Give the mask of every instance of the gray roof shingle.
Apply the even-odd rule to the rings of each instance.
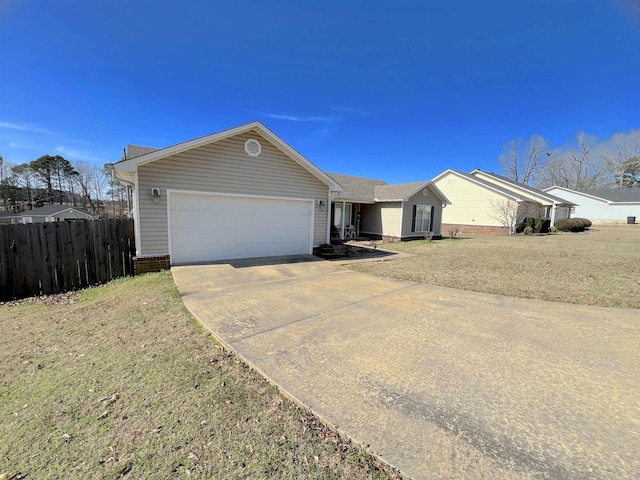
[[[430,182],[428,181],[424,181],[420,182],[415,182],[399,184],[385,185],[375,186],[375,196],[376,200],[381,201],[403,200],[413,195]]]
[[[148,147],[130,144],[129,144],[127,148],[127,159],[131,159],[159,150],[158,148]]]
[[[387,185],[384,181],[376,179],[332,173],[328,173],[339,185],[343,187],[343,191],[338,193],[334,198],[342,200],[355,201],[363,203],[374,203],[376,196],[376,186]]]
[[[65,210],[72,209],[90,216],[91,214],[85,210],[81,208],[74,207],[70,205],[57,205],[46,205],[45,206],[30,210],[21,213],[20,216],[47,216],[54,215]]]
[[[631,187],[629,188],[597,189],[580,192],[589,195],[604,199],[613,202],[619,202],[623,203],[634,202],[640,202],[640,187]]]

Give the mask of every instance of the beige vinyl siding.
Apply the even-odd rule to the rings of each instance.
[[[507,197],[459,176],[450,173],[435,182],[436,185],[450,201],[452,205],[447,205],[442,212],[442,224],[453,224],[487,226],[502,226],[499,220],[495,219],[492,210],[492,200],[499,202],[506,201]]]
[[[430,189],[427,196],[423,196],[422,190],[409,198],[407,202],[404,202],[403,210],[402,233],[403,237],[420,236],[424,235],[419,232],[411,232],[413,219],[413,205],[426,205],[434,207],[433,224],[433,232],[436,236],[441,235],[442,211],[442,202]]]
[[[381,203],[381,209],[380,207],[382,226],[382,235],[401,238],[402,234],[401,222],[402,212],[402,202],[390,202],[388,203]]]
[[[308,199],[328,199],[328,187],[297,163],[287,156],[256,132],[248,132],[243,134],[184,152],[138,167],[138,199],[140,238],[138,255],[163,255],[168,253],[167,190],[175,190]],[[325,243],[327,236],[327,218],[328,208],[322,209],[315,204],[314,211],[314,245]],[[249,157],[244,150],[244,142],[250,138],[256,138],[262,145],[262,153],[257,157]],[[161,193],[159,203],[153,203],[150,190],[155,187],[159,188]]]
[[[368,234],[390,236],[401,238],[401,224],[402,202],[390,202],[388,203],[380,203],[372,205],[361,205],[361,233]]]
[[[515,194],[532,199],[538,202],[543,205],[552,205],[552,202],[548,199],[542,197],[528,190],[521,188],[514,184],[502,181],[490,175],[485,175],[481,172],[478,172],[473,175],[481,179],[494,184],[500,187],[505,188],[514,192]]]

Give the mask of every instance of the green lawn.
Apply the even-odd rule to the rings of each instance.
[[[84,291],[69,304],[55,305],[33,302],[0,306],[0,478],[58,479],[117,478],[193,478],[202,479],[265,478],[329,478],[342,479],[397,478],[394,472],[359,448],[335,436],[312,415],[296,406],[245,364],[214,342],[186,312],[169,274],[161,273],[116,281],[108,285]]]

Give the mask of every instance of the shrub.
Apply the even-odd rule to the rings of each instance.
[[[519,225],[519,229],[515,230],[518,232],[524,232],[527,228],[531,228],[531,233],[548,233],[550,226],[550,218],[544,218],[526,217],[523,222]]]
[[[547,233],[549,232],[550,224],[550,219],[548,218],[535,218],[534,221],[534,227],[533,229],[534,233]]]
[[[550,232],[553,233],[557,233],[558,229],[557,230],[556,226],[551,226],[550,228]]]
[[[523,231],[524,235],[529,235],[533,234],[533,228],[530,226],[526,226]]]
[[[573,220],[578,221],[583,225],[585,229],[587,229],[592,226],[592,222],[589,220],[585,218],[580,218],[578,217],[573,219]]]
[[[556,221],[556,227],[559,231],[570,232],[581,232],[585,230],[585,223],[583,223],[582,219],[576,218],[571,218],[567,219],[560,219]]]

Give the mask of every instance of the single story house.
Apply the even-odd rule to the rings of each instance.
[[[9,212],[1,211],[0,214],[0,224],[12,224],[19,223],[18,221],[19,217],[18,214],[13,213]]]
[[[544,190],[548,193],[561,196],[575,203],[573,216],[590,219],[594,224],[621,223],[627,223],[627,217],[640,218],[640,187],[603,189],[583,191],[577,191],[563,187],[554,186]]]
[[[424,238],[428,235],[437,238],[442,236],[442,213],[445,206],[450,205],[448,198],[430,181],[424,181],[390,185],[381,180],[333,173],[328,173],[344,189],[331,198],[331,221],[332,229],[339,238],[354,235],[361,235],[388,240],[402,240]]]
[[[45,205],[45,206],[19,213],[0,212],[0,223],[11,224],[24,223],[38,223],[77,220],[90,220],[98,218],[81,208],[78,208],[67,205]]]
[[[342,190],[337,182],[258,121],[160,149],[129,145],[125,158],[113,165],[114,175],[121,181],[132,186],[137,255],[135,261],[137,272],[166,268],[170,265],[199,263],[219,260],[295,254],[311,254],[314,247],[330,241],[330,206],[332,195]]]
[[[530,186],[515,182],[503,176],[477,169],[469,174],[449,169],[431,180],[453,204],[443,211],[443,229],[457,229],[468,232],[508,234],[509,230],[502,222],[498,210],[510,202],[517,204],[518,222],[527,216],[542,216],[550,218],[553,225],[557,219],[569,217],[575,204],[564,199]]]

